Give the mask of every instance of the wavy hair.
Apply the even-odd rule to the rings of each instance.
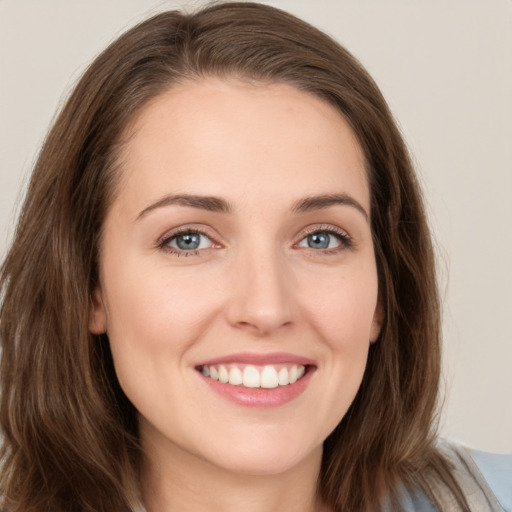
[[[363,382],[348,412],[324,444],[323,460],[317,489],[335,512],[375,511],[387,498],[398,509],[398,485],[423,489],[434,499],[436,481],[446,485],[463,507],[464,500],[446,460],[435,447],[436,404],[440,374],[440,312],[432,244],[420,190],[404,141],[378,87],[358,61],[336,42],[312,26],[280,10],[261,4],[241,2],[214,4],[190,15],[174,11],[159,14],[128,30],[95,59],[76,86],[48,134],[35,165],[11,248],[1,268],[0,336],[2,340],[0,425],[2,429],[0,491],[5,509],[10,512],[133,511],[139,502],[139,467],[141,452],[138,440],[137,413],[118,386],[107,341],[91,334],[88,327],[92,293],[98,279],[98,253],[103,221],[116,192],[120,172],[119,157],[127,129],[148,102],[175,84],[207,76],[234,77],[259,83],[286,83],[316,96],[331,104],[350,124],[364,151],[371,194],[371,222],[379,279],[379,298],[385,316],[379,341],[371,345]]]

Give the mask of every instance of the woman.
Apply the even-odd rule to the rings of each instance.
[[[16,235],[2,270],[3,306],[1,311],[3,467],[1,483],[5,510],[202,510],[208,507],[220,510],[426,510],[435,505],[440,510],[501,510],[491,491],[463,468],[474,463],[464,451],[436,444],[435,419],[439,369],[439,307],[431,242],[418,187],[405,146],[378,88],[354,58],[321,32],[281,11],[257,3],[218,4],[189,16],[174,12],[161,14],[128,31],[100,55],[81,79],[50,132],[36,164]]]

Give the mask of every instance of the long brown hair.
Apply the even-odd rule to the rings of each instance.
[[[423,489],[433,497],[433,482],[443,482],[464,503],[447,463],[435,448],[435,413],[440,370],[439,304],[432,244],[418,185],[404,142],[381,93],[367,72],[347,51],[323,33],[287,13],[264,5],[243,2],[213,5],[189,16],[175,11],[159,14],[129,30],[97,57],[77,85],[49,133],[35,166],[13,243],[0,272],[1,297],[0,335],[3,342],[1,370],[1,424],[3,436],[0,490],[8,512],[49,511],[130,511],[137,507],[140,451],[135,410],[121,391],[115,375],[107,339],[91,335],[88,329],[91,295],[98,278],[98,252],[103,221],[116,191],[124,132],[147,102],[178,82],[205,76],[234,76],[261,83],[285,82],[326,100],[349,122],[365,153],[371,193],[371,219],[379,277],[379,294],[385,317],[379,340],[371,346],[366,371],[359,391],[347,414],[325,442],[319,485],[321,496],[336,511],[376,511],[386,497],[395,503],[397,484]]]

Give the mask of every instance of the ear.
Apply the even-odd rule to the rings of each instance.
[[[97,286],[92,295],[92,299],[90,315],[89,322],[89,329],[91,333],[97,335],[104,334],[107,329],[107,318],[105,305],[103,299],[102,292],[100,286]]]
[[[370,329],[370,340],[369,338],[370,343],[374,343],[378,338],[380,334],[382,326],[384,315],[383,309],[381,305],[380,300],[376,307],[372,321]]]

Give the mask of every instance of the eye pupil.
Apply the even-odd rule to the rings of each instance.
[[[320,249],[324,249],[328,248],[330,240],[330,236],[325,233],[315,233],[308,236],[308,246],[311,248]]]
[[[195,233],[189,233],[180,235],[176,239],[176,244],[179,249],[186,250],[194,250],[198,248],[200,244],[200,235]]]

